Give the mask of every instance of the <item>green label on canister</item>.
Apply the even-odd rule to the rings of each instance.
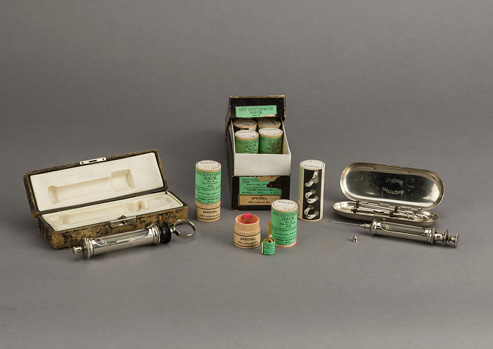
[[[273,128],[264,128],[259,131],[259,153],[264,154],[281,154],[282,150],[283,131],[279,129]]]
[[[277,246],[286,247],[292,246],[296,243],[297,235],[297,220],[298,206],[296,202],[289,200],[277,200],[272,203],[271,211],[272,233]]]
[[[221,199],[221,166],[219,162],[207,160],[197,162],[195,173],[196,173],[195,180],[195,200],[199,203],[209,205],[219,203]]]
[[[258,133],[255,131],[246,130],[236,131],[234,135],[235,137],[235,145],[236,153],[258,153],[259,139]]]

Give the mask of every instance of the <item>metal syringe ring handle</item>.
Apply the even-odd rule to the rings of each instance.
[[[437,242],[442,242],[446,246],[449,242],[454,244],[455,248],[458,243],[459,233],[454,236],[448,235],[448,231],[441,233],[436,232],[435,228],[428,228],[390,222],[376,219],[369,224],[362,224],[365,228],[369,229],[372,235],[381,235],[427,242],[433,245]]]
[[[182,238],[190,238],[195,235],[196,227],[190,220],[177,220],[172,227],[165,223],[161,228],[156,224],[152,224],[145,228],[123,233],[97,238],[83,238],[80,245],[72,248],[74,254],[82,253],[85,260],[103,253],[144,245],[157,245],[161,243],[168,243],[171,239],[171,234],[173,233]],[[188,224],[194,231],[187,234],[181,232],[175,227],[182,224]]]

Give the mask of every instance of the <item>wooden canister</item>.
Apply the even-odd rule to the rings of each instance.
[[[299,209],[298,216],[301,220],[308,221],[318,221],[322,219],[323,215],[324,187],[325,165],[322,161],[316,160],[305,160],[300,163],[299,186],[299,196],[298,201]]]
[[[234,231],[234,242],[235,246],[245,249],[259,247],[261,238],[260,227],[260,221],[258,216],[248,213],[237,216],[235,220]]]
[[[221,189],[221,165],[219,162],[210,160],[196,162],[195,171],[195,218],[200,221],[205,222],[213,222],[220,219]]]
[[[264,128],[259,131],[259,153],[264,154],[281,154],[282,152],[283,131],[279,129],[273,128]]]
[[[281,127],[281,123],[278,119],[274,118],[258,118],[257,121],[257,126],[258,130],[265,128],[275,128],[280,129]]]
[[[257,122],[255,119],[249,118],[238,118],[233,121],[233,122],[234,131],[245,130],[257,131]]]
[[[258,153],[259,141],[259,135],[256,131],[242,130],[234,133],[235,141],[235,147],[236,153]]]
[[[272,235],[275,240],[276,246],[283,247],[289,247],[294,246],[297,242],[297,220],[298,206],[295,201],[282,199],[273,202],[271,206]]]

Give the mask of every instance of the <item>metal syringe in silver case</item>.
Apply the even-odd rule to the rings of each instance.
[[[446,247],[448,243],[452,243],[455,248],[458,243],[459,235],[458,233],[454,236],[449,235],[447,230],[443,233],[436,232],[435,228],[423,227],[397,223],[390,222],[380,219],[375,219],[370,223],[360,224],[332,221],[330,222],[351,225],[356,225],[370,230],[371,235],[379,235],[425,242],[432,244],[436,244],[436,242],[441,242]]]

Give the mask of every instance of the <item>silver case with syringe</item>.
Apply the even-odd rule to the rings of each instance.
[[[429,226],[434,224],[438,218],[438,214],[428,211],[439,205],[443,198],[444,190],[442,181],[436,173],[427,170],[384,165],[371,163],[357,162],[346,167],[342,173],[340,181],[341,191],[351,201],[344,201],[338,202],[333,205],[334,210],[340,215],[348,218],[365,221],[371,221],[377,217],[392,222],[422,226]]]

